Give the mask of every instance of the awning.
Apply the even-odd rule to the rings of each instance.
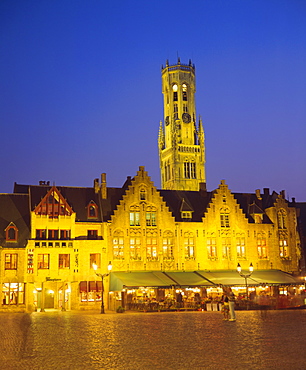
[[[253,285],[253,286],[265,284],[270,285],[294,285],[301,284],[301,282],[298,278],[294,277],[290,274],[279,270],[254,270],[251,276],[247,278],[248,285]],[[217,285],[234,286],[245,285],[245,279],[239,275],[238,271],[219,270],[214,271],[198,271],[199,274],[205,277]],[[249,271],[245,271],[246,275]]]
[[[110,291],[119,291],[125,288],[151,287],[155,287],[156,288],[161,287],[165,287],[164,288],[173,286],[174,282],[166,275],[162,272],[155,271],[157,272],[110,272]]]
[[[167,271],[123,272],[110,272],[110,291],[120,291],[125,288],[134,288],[145,287],[160,288],[181,287],[201,287],[224,286],[241,286],[245,285],[245,279],[235,270],[203,270],[199,271]],[[249,286],[268,285],[298,285],[302,283],[300,279],[280,270],[255,270],[247,280]]]

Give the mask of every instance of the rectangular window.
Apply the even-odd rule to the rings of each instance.
[[[4,305],[13,305],[24,304],[24,283],[3,283],[2,288],[2,299],[1,303]]]
[[[279,249],[280,257],[283,258],[288,258],[289,256],[288,244],[286,239],[282,238],[279,241]]]
[[[156,213],[154,212],[147,212],[146,215],[146,226],[156,226]]]
[[[49,269],[49,259],[50,255],[48,254],[38,254],[38,269]]]
[[[185,239],[184,237],[184,242],[185,258],[188,259],[193,259],[195,257],[194,254],[194,240],[195,239],[186,237]]]
[[[46,238],[46,229],[36,229],[36,239],[41,240],[45,240]]]
[[[90,268],[93,268],[93,264],[97,265],[98,268],[102,267],[101,266],[101,254],[99,253],[92,253],[94,254],[90,254]]]
[[[245,238],[243,237],[237,237],[236,240],[236,245],[237,257],[240,258],[244,258],[246,257],[245,246]]]
[[[70,254],[59,254],[59,269],[69,269],[70,267]]]
[[[130,226],[140,226],[140,213],[138,212],[130,212]]]
[[[90,240],[94,240],[98,239],[98,230],[87,230],[87,239]]]
[[[173,259],[173,239],[171,238],[163,238],[163,258],[166,259]]]
[[[222,258],[225,259],[230,259],[230,255],[231,239],[229,237],[226,237],[222,238]]]
[[[216,240],[215,238],[210,238],[208,239],[207,240],[207,249],[208,257],[209,259],[213,259],[217,258]]]
[[[48,230],[48,239],[53,240],[58,240],[59,238],[59,230]]]
[[[62,240],[66,240],[70,239],[70,230],[60,230],[60,239]]]
[[[257,241],[258,258],[264,259],[267,258],[267,252],[266,243],[266,239],[264,237],[258,236]]]
[[[100,281],[81,281],[79,285],[79,288],[82,302],[92,301],[101,301],[102,291],[102,282]]]
[[[113,240],[113,253],[114,259],[124,259],[124,241],[123,237],[115,237]]]
[[[230,227],[229,218],[229,214],[225,213],[221,213],[220,215],[220,219],[221,227],[224,228],[228,228]]]
[[[141,248],[141,242],[140,238],[136,237],[137,238],[130,238],[130,258],[136,260],[140,260],[141,258],[141,252],[140,254]]]
[[[147,238],[146,242],[147,244],[147,259],[150,260],[156,260],[158,259],[157,250],[157,239],[154,237],[150,238]]]
[[[14,254],[5,254],[5,270],[17,270],[17,264],[18,256],[15,252]]]

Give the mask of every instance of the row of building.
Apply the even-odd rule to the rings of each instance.
[[[164,119],[159,128],[158,142],[161,178],[161,189],[157,189],[143,166],[119,188],[107,187],[105,173],[90,187],[51,186],[49,181],[42,181],[37,185],[15,184],[12,194],[0,194],[0,284],[2,289],[0,305],[1,310],[90,309],[100,307],[105,296],[107,308],[115,309],[119,306],[138,308],[149,304],[153,307],[170,307],[175,302],[183,306],[194,307],[202,302],[216,299],[224,287],[235,289],[237,296],[249,298],[249,291],[254,296],[264,293],[273,296],[284,295],[298,297],[304,293],[306,216],[306,204],[286,199],[285,191],[256,190],[252,193],[233,193],[223,179],[214,191],[206,190],[204,130],[201,119],[196,123],[195,98],[195,68],[191,61],[185,65],[178,60],[175,65],[166,64],[162,69],[162,90],[164,97]],[[236,270],[238,263],[245,271],[251,263],[255,271],[246,281]],[[108,276],[107,266],[111,264],[112,270]]]

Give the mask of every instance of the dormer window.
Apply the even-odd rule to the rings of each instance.
[[[87,209],[88,213],[87,215],[88,219],[97,219],[98,217],[98,207],[95,202],[91,201],[88,206]]]
[[[5,229],[6,237],[6,241],[9,242],[17,242],[18,236],[18,230],[14,223],[10,223],[8,227]]]
[[[34,211],[36,215],[44,216],[48,216],[50,218],[57,218],[60,216],[71,216],[72,212],[72,208],[69,206],[67,202],[55,186],[53,186],[39,204]]]
[[[192,219],[192,212],[190,211],[184,211],[182,212],[181,213],[181,217],[184,219]]]

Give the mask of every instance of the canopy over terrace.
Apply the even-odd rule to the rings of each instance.
[[[202,270],[200,271],[189,272],[177,271],[168,271],[164,272],[160,271],[142,272],[112,272],[110,275],[110,291],[120,291],[125,288],[151,287],[158,288],[169,288],[174,286],[179,287],[201,287],[224,286],[237,286],[244,285],[245,281],[235,270],[214,270],[210,271]],[[261,285],[296,285],[301,284],[300,279],[280,270],[255,270],[249,278],[248,276],[248,285],[258,286]]]

